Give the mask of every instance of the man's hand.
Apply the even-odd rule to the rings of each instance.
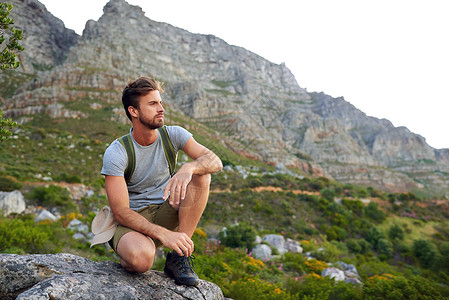
[[[193,254],[194,248],[194,244],[193,242],[186,233],[179,232],[175,232],[167,230],[167,232],[161,236],[159,238],[163,245],[176,251],[180,256],[184,256],[188,257]]]
[[[193,172],[189,168],[187,164],[182,166],[179,170],[169,181],[164,191],[163,199],[166,200],[169,194],[170,195],[169,202],[173,208],[178,209],[180,204],[180,201],[184,200],[186,193],[188,184],[189,184],[192,178]]]

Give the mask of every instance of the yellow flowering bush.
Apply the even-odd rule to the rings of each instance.
[[[250,256],[246,256],[245,259],[246,268],[248,273],[255,273],[263,269],[264,267],[264,263],[260,260],[254,258]]]
[[[61,217],[60,220],[62,223],[62,225],[65,229],[71,221],[75,219],[79,219],[83,218],[83,215],[79,213],[72,212],[68,214]]]
[[[237,299],[258,299],[256,300],[265,299],[292,299],[291,295],[275,285],[264,281],[256,277],[254,278],[249,278],[233,281],[229,284],[227,296]]]
[[[322,261],[315,259],[312,259],[305,261],[304,264],[309,272],[313,272],[317,274],[321,274],[321,273],[324,269],[328,268],[328,264],[324,261]]]
[[[387,274],[383,273],[385,274],[377,275],[377,274],[368,278],[367,280],[373,282],[385,280],[390,280],[395,278],[397,276],[395,276],[391,274]]]
[[[203,230],[200,228],[196,228],[195,230],[195,234],[202,238],[207,238],[207,233]]]

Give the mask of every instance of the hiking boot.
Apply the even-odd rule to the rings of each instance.
[[[175,280],[175,283],[179,285],[196,286],[198,285],[199,281],[198,277],[193,270],[191,264],[193,265],[192,259],[196,258],[192,255],[190,257],[180,256],[174,251],[168,253],[166,259],[164,271],[169,277]]]

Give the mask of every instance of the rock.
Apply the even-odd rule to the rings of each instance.
[[[86,240],[87,242],[86,236],[84,234],[80,233],[76,233],[72,236],[74,239],[81,240]]]
[[[67,227],[69,229],[75,232],[80,233],[86,234],[90,231],[88,226],[77,219],[71,220]]]
[[[78,43],[79,37],[73,30],[65,28],[64,23],[49,12],[43,4],[36,0],[12,0],[9,2],[15,6],[9,15],[15,20],[14,24],[14,28],[23,30],[23,40],[19,43],[28,50],[19,53],[22,63],[21,67],[24,71],[29,72],[37,71],[43,68],[59,64],[65,60],[70,48]]]
[[[285,240],[283,236],[281,235],[274,234],[270,234],[263,237],[263,241],[264,241],[268,242],[271,246],[277,249],[280,254],[282,254],[286,252],[285,245]]]
[[[355,266],[351,264],[347,264],[341,261],[336,262],[340,265],[344,272],[346,276],[346,277],[355,278],[360,278],[360,277],[357,270]]]
[[[326,276],[336,280],[337,281],[344,281],[345,279],[345,275],[343,271],[335,267],[329,267],[331,268],[327,268],[322,271],[321,276],[325,277]]]
[[[303,252],[303,248],[301,247],[300,243],[294,240],[287,238],[286,242],[284,246],[285,248],[288,252],[297,253],[301,253]]]
[[[357,285],[359,285],[364,284],[357,278],[346,278],[345,281],[345,283],[351,283]]]
[[[7,192],[0,192],[0,212],[4,215],[8,215],[12,213],[21,213],[25,211],[26,207],[26,205],[23,194],[20,191],[16,190],[17,191]]]
[[[268,245],[264,244],[258,244],[260,245],[256,245],[252,250],[252,255],[256,258],[264,260],[265,259],[270,259],[271,257],[271,253],[272,253],[271,249]]]
[[[201,280],[197,287],[177,286],[174,281],[161,272],[157,271],[149,271],[143,274],[130,273],[126,271],[117,263],[109,261],[99,262],[94,262],[81,257],[66,253],[56,254],[30,255],[0,254],[0,299],[7,299],[135,299],[224,299],[221,289],[213,283]]]
[[[40,222],[48,219],[49,220],[53,221],[57,221],[58,219],[55,215],[45,209],[43,209],[35,219],[35,222]]]

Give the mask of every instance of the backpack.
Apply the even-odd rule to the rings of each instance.
[[[165,156],[169,166],[170,176],[171,178],[175,173],[175,169],[176,165],[177,155],[175,152],[173,145],[170,139],[165,125],[157,129],[161,138],[164,150]],[[135,168],[135,153],[133,143],[129,133],[117,139],[124,147],[126,151],[128,159],[128,164],[124,174],[125,180],[127,184],[128,184],[133,173]]]

